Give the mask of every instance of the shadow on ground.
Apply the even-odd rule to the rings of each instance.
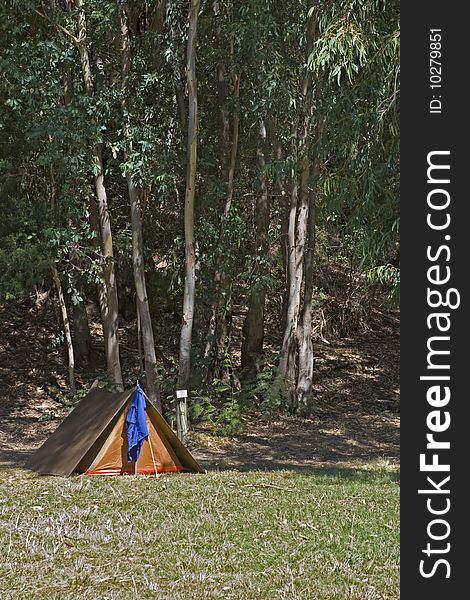
[[[235,469],[240,470],[292,470],[309,472],[320,467],[381,459],[397,462],[399,458],[399,415],[391,410],[398,407],[399,329],[397,321],[365,335],[337,340],[331,345],[316,343],[314,395],[317,407],[316,417],[305,420],[286,417],[270,423],[251,422],[243,433],[235,438],[222,438],[200,431],[193,434],[189,447],[207,470]],[[47,311],[25,321],[25,309],[20,307],[6,311],[0,307],[0,401],[0,459],[21,467],[57,426],[61,419],[48,420],[48,416],[57,413],[58,404],[48,394],[48,383],[63,376],[65,370],[60,352],[50,349],[51,333],[48,329],[52,317]]]
[[[362,462],[380,459],[398,462],[399,456],[399,433],[397,416],[390,414],[384,414],[380,416],[355,415],[349,419],[330,421],[317,420],[301,421],[287,420],[268,425],[260,425],[253,429],[253,433],[242,435],[236,438],[221,438],[196,436],[192,446],[193,451],[207,469],[268,470],[288,469],[298,471],[307,471],[320,465],[348,463],[356,461]]]
[[[391,319],[380,329],[354,338],[337,340],[333,345],[316,343],[316,352],[314,393],[317,412],[314,418],[303,420],[286,417],[270,424],[251,423],[244,434],[235,439],[219,438],[195,434],[194,451],[207,469],[270,470],[277,469],[308,470],[320,465],[384,459],[397,463],[399,459],[399,324]]]

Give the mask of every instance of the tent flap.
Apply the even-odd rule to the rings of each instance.
[[[48,474],[62,476],[69,476],[89,449],[130,397],[132,390],[114,394],[99,388],[93,388],[82,400],[31,458],[26,465],[27,468],[42,474]]]

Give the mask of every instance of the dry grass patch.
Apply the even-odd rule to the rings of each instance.
[[[71,598],[96,599],[152,598],[196,600],[206,598],[249,599],[254,598],[317,599],[396,599],[399,595],[399,491],[396,468],[387,464],[371,463],[342,469],[240,473],[236,471],[214,472],[198,476],[96,478],[39,478],[7,468],[0,470],[0,587],[4,599],[67,599]]]

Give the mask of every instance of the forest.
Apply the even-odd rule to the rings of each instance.
[[[0,587],[6,598],[156,598],[390,599],[399,597],[399,414],[398,363],[400,275],[399,151],[400,49],[399,2],[390,0],[3,0],[0,5],[0,550]],[[194,453],[192,473],[166,473],[150,447],[153,471],[119,471],[139,477],[89,477],[103,472],[68,470],[39,476],[24,468],[85,403],[96,413],[99,399],[129,397],[138,382],[151,404],[157,439],[160,430]],[[82,444],[87,432],[83,424],[69,445]],[[124,444],[125,434],[118,431],[114,443]],[[88,431],[98,426],[89,416]]]
[[[33,296],[56,303],[56,338],[67,358],[68,386],[73,392],[89,370],[112,388],[121,389],[126,380],[141,379],[156,407],[172,410],[175,389],[190,389],[189,415],[196,420],[214,413],[234,416],[246,408],[308,415],[316,403],[311,391],[315,373],[313,340],[347,336],[371,326],[371,306],[397,309],[399,288],[398,130],[399,62],[398,3],[381,0],[208,2],[158,1],[65,0],[38,3],[9,1],[3,4],[1,78],[2,111],[0,261],[0,301],[6,304]],[[122,362],[121,327],[132,328],[132,347],[138,350],[138,361]],[[99,341],[92,338],[90,319],[99,327]]]

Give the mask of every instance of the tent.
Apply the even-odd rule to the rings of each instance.
[[[126,427],[126,418],[134,393],[141,388],[137,387],[123,392],[111,393],[97,387],[92,388],[89,392],[29,460],[26,467],[41,474],[68,476],[74,473],[83,473],[93,475],[150,474],[173,472],[205,473],[202,468],[185,447],[155,407],[145,398],[145,417],[148,433],[141,446],[137,461],[129,460],[128,455]]]

